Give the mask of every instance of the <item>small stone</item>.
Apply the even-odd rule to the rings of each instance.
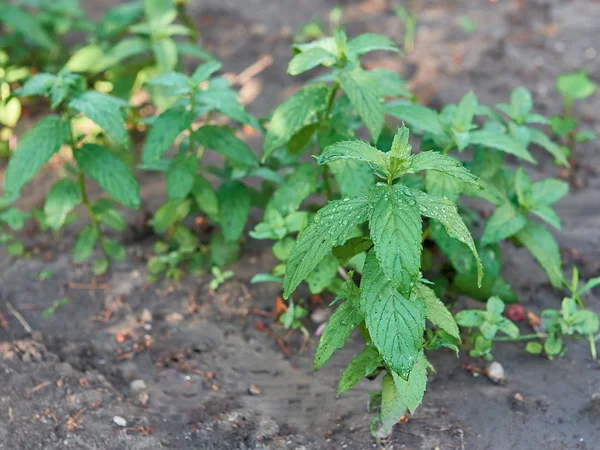
[[[317,324],[320,324],[324,322],[328,319],[331,314],[331,309],[329,308],[316,308],[312,313],[310,317],[313,322]]]
[[[127,422],[123,417],[119,416],[115,416],[113,417],[113,421],[117,426],[121,427],[125,427],[127,426]]]
[[[261,394],[262,391],[260,387],[254,384],[251,384],[248,389],[249,394],[253,395],[257,395]]]
[[[142,392],[138,395],[138,399],[141,405],[143,406],[147,405],[147,404],[149,400],[149,394],[146,392]]]
[[[501,384],[506,382],[506,378],[504,370],[502,365],[496,361],[494,361],[487,366],[486,370],[486,374],[490,379],[496,383]]]
[[[183,320],[183,316],[181,313],[177,312],[175,312],[168,314],[166,317],[166,321],[171,324],[176,324],[182,321]]]
[[[141,391],[146,389],[147,387],[145,381],[140,379],[136,379],[138,380],[133,380],[130,384],[130,389],[133,391]]]
[[[273,437],[278,435],[279,431],[279,426],[273,419],[266,417],[261,417],[258,422],[258,425],[256,431],[256,438],[260,437],[264,440],[273,438]]]
[[[153,318],[151,311],[148,309],[144,309],[141,314],[140,319],[141,322],[146,323],[152,322]]]

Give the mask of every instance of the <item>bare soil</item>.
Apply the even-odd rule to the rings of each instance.
[[[128,245],[128,260],[115,266],[109,278],[94,279],[89,265],[74,266],[70,255],[76,228],[59,237],[39,235],[23,238],[41,251],[35,259],[15,259],[0,252],[0,449],[108,449],[112,450],[199,449],[363,449],[383,447],[390,449],[598,449],[600,440],[600,401],[600,365],[592,360],[585,341],[571,343],[566,357],[553,361],[528,355],[520,344],[498,345],[495,354],[507,372],[508,382],[502,386],[466,373],[455,355],[441,351],[430,356],[437,373],[431,376],[423,405],[403,424],[396,426],[392,439],[377,445],[370,436],[366,401],[374,383],[366,381],[336,401],[336,381],[347,363],[361,348],[360,336],[351,337],[346,348],[315,375],[311,369],[317,340],[313,336],[301,354],[301,336],[292,336],[288,342],[290,358],[263,329],[265,325],[281,338],[286,334],[268,315],[279,292],[275,285],[250,285],[252,274],[269,271],[276,261],[264,243],[246,242],[242,259],[232,267],[236,275],[215,293],[208,288],[209,277],[188,277],[177,284],[165,281],[154,284],[145,282],[145,257],[152,252],[152,238]],[[470,89],[485,103],[506,102],[513,88],[521,84],[532,90],[538,112],[557,112],[561,106],[554,89],[554,78],[561,72],[585,66],[596,83],[600,82],[600,2],[591,0],[553,1],[548,0],[464,1],[416,1],[420,21],[416,48],[402,61],[381,54],[368,60],[371,65],[386,66],[402,73],[423,102],[434,105],[455,102]],[[284,73],[290,54],[290,32],[314,16],[323,16],[339,2],[310,0],[209,0],[192,2],[192,15],[199,25],[205,46],[225,61],[225,71],[239,73],[265,55],[273,55],[273,63],[242,87],[249,109],[257,115],[266,114],[302,83],[302,77],[292,78]],[[600,275],[600,145],[598,141],[577,147],[574,190],[556,206],[564,224],[557,235],[565,256],[565,271],[576,262],[586,277]],[[561,294],[551,290],[542,272],[523,249],[505,247],[505,276],[514,285],[525,308],[536,312],[559,305]],[[374,30],[401,40],[402,24],[383,0],[344,1],[350,34]],[[600,132],[600,94],[577,106],[577,113],[586,126]],[[157,206],[164,191],[161,181],[150,179],[143,186],[147,209]],[[534,177],[559,175],[551,160],[538,151],[539,165],[531,168]],[[44,181],[29,187],[24,204],[39,204],[46,190]],[[63,296],[71,301],[45,320],[42,311]],[[471,34],[460,27],[458,18],[467,15],[477,23],[477,30]],[[114,1],[82,2],[97,16]],[[598,291],[585,299],[593,310],[600,311]],[[33,332],[29,333],[7,306],[19,312]],[[36,281],[42,268],[53,274],[47,281]],[[115,424],[115,415],[127,422],[125,427]],[[41,178],[53,179],[50,166]],[[317,324],[306,322],[313,333]],[[119,236],[126,243],[132,236]],[[258,139],[248,138],[257,147]]]

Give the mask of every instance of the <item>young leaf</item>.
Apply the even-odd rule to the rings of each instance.
[[[275,192],[269,201],[265,210],[265,216],[267,216],[271,210],[275,210],[285,217],[297,209],[306,198],[315,191],[318,175],[313,165],[307,164],[302,164],[291,174],[287,181],[280,186]]]
[[[484,312],[479,310],[460,310],[456,315],[456,321],[460,326],[467,327],[479,327],[483,324],[484,320]]]
[[[83,114],[104,129],[104,131],[112,137],[122,146],[127,146],[129,141],[129,136],[124,124],[124,118],[120,108],[127,106],[127,103],[96,91],[86,91],[69,101],[69,107],[78,112]]]
[[[519,211],[510,203],[505,203],[494,211],[487,221],[485,227],[483,234],[481,238],[482,244],[496,243],[516,234],[526,226],[527,222],[526,216]]]
[[[173,160],[166,174],[167,192],[167,196],[170,201],[176,199],[183,200],[190,193],[194,185],[197,172],[198,172],[198,160],[194,155],[179,153]]]
[[[451,312],[447,309],[445,304],[440,300],[432,289],[422,283],[416,283],[414,290],[414,294],[418,297],[423,299],[425,307],[425,315],[432,323],[456,339],[460,340],[460,335],[458,327]]]
[[[218,61],[210,61],[201,65],[196,68],[191,78],[193,82],[197,85],[211,77],[213,74],[222,68],[222,63]]]
[[[153,230],[157,233],[163,233],[170,227],[177,222],[183,220],[188,214],[191,207],[191,203],[189,200],[185,201],[177,200],[169,200],[156,210],[152,222]]]
[[[343,71],[338,76],[338,81],[354,107],[369,131],[373,142],[377,142],[384,123],[384,117],[383,96],[379,89],[376,79],[367,72],[359,68],[349,71]]]
[[[108,255],[110,259],[117,261],[123,261],[126,257],[126,250],[121,244],[111,239],[105,238],[102,241],[102,247]]]
[[[233,163],[238,164],[244,167],[251,167],[258,166],[259,162],[255,154],[246,143],[237,137],[231,129],[225,127],[209,125],[205,125],[194,132],[193,137],[195,141],[223,155]]]
[[[402,101],[396,101],[385,104],[385,113],[407,123],[411,126],[436,135],[444,136],[444,131],[437,112],[431,109],[421,105]]]
[[[220,220],[219,221],[225,241],[229,243],[238,241],[243,233],[249,214],[251,205],[249,193],[245,185],[239,182],[224,183],[217,192],[217,196],[219,203]]]
[[[81,201],[81,192],[79,184],[70,179],[66,178],[58,181],[52,186],[46,198],[44,207],[45,221],[46,225],[51,229],[55,231],[59,230],[64,223],[68,215]]]
[[[553,287],[557,288],[561,286],[563,277],[562,270],[562,264],[559,246],[551,234],[545,227],[535,222],[529,221],[515,236],[532,254],[546,272]]]
[[[531,201],[533,205],[549,205],[555,203],[566,195],[569,190],[569,185],[567,182],[557,179],[549,178],[533,183],[531,190]]]
[[[73,252],[74,259],[76,263],[81,263],[89,259],[92,254],[94,246],[98,239],[98,235],[95,228],[91,225],[88,225],[81,231],[75,244]]]
[[[366,345],[363,351],[353,359],[343,372],[338,384],[338,397],[350,389],[365,377],[377,370],[379,366],[383,365],[383,361],[375,347],[371,345]]]
[[[513,90],[511,95],[510,112],[510,117],[514,120],[520,122],[526,118],[531,111],[533,107],[533,102],[532,97],[530,91],[523,87],[518,87]]]
[[[342,197],[354,197],[367,195],[374,183],[375,179],[373,172],[370,167],[356,160],[347,159],[329,162],[329,167],[339,187],[340,191]]]
[[[198,91],[195,96],[196,103],[201,108],[209,107],[218,111],[226,116],[231,118],[241,123],[249,125],[257,130],[261,130],[260,124],[249,114],[245,111],[244,107],[238,100],[239,94],[231,89],[228,83],[223,83],[224,79],[218,79],[214,78],[211,82],[206,90]]]
[[[163,112],[154,122],[145,142],[142,153],[142,163],[150,163],[161,158],[169,149],[179,134],[190,126],[195,117],[195,113],[186,109],[182,106],[176,106]]]
[[[421,351],[414,366],[409,375],[407,380],[393,372],[392,373],[398,396],[402,399],[410,413],[413,414],[416,409],[421,403],[426,389],[427,379],[427,360],[423,352]]]
[[[290,62],[287,70],[290,75],[294,76],[302,73],[322,64],[328,67],[334,64],[337,60],[337,56],[322,48],[314,47],[301,52],[294,56]]]
[[[428,171],[425,175],[425,189],[427,193],[440,197],[445,197],[451,201],[456,203],[465,189],[465,184],[455,177],[436,171]],[[479,196],[480,192],[484,192],[486,190],[470,189],[467,188],[468,195]]]
[[[51,86],[55,84],[57,80],[57,76],[52,74],[44,73],[40,73],[31,77],[24,83],[22,87],[13,92],[17,97],[22,97],[38,95],[47,95],[48,92]]]
[[[407,86],[405,81],[397,73],[384,69],[375,69],[370,71],[371,75],[376,79],[382,91],[386,97],[399,97],[412,98],[413,96]]]
[[[165,92],[170,96],[175,96],[184,95],[190,93],[192,89],[190,85],[190,79],[184,74],[176,72],[167,72],[151,79],[145,83],[148,85],[165,88]]]
[[[4,192],[10,194],[18,194],[22,187],[33,178],[40,169],[60,147],[68,141],[70,137],[70,133],[69,124],[56,115],[50,115],[42,119],[20,138],[16,149],[8,164],[6,171],[4,183]]]
[[[371,424],[371,431],[374,436],[378,438],[384,438],[390,435],[395,424],[397,424],[407,408],[403,400],[395,386],[394,381],[391,375],[387,374],[383,377],[382,384],[381,408],[379,417],[374,419]]]
[[[467,132],[471,130],[472,122],[478,105],[477,98],[471,90],[460,101],[454,113],[453,122],[452,121],[453,128],[461,132]]]
[[[218,222],[219,218],[219,203],[215,192],[210,182],[200,174],[197,174],[191,192],[199,208],[213,221]]]
[[[357,140],[339,142],[327,147],[321,154],[315,157],[317,164],[322,165],[330,162],[342,159],[352,159],[369,163],[383,171],[387,166],[387,159],[385,154],[376,148],[365,142]]]
[[[530,212],[534,214],[546,222],[558,229],[561,229],[561,222],[560,218],[556,212],[550,207],[546,205],[539,205],[531,208]]]
[[[313,221],[300,235],[287,262],[284,283],[284,298],[288,298],[293,293],[297,287],[329,252],[334,246],[339,245],[347,240],[354,227],[367,220],[370,214],[369,200],[365,198],[354,198],[330,202],[317,213]]]
[[[417,173],[424,170],[428,170],[440,172],[453,177],[468,184],[478,187],[480,182],[477,177],[462,165],[462,163],[453,157],[434,151],[426,151],[411,156],[409,159],[409,168],[406,173]]]
[[[519,142],[510,136],[501,132],[486,130],[478,130],[469,133],[469,145],[478,145],[499,150],[503,152],[511,154],[531,163],[538,164],[528,150],[522,146]]]
[[[111,152],[96,144],[85,144],[84,146],[74,151],[74,156],[78,165],[86,174],[100,185],[106,192],[123,205],[136,209],[140,206],[141,202],[138,183],[131,170],[124,161]]]
[[[296,93],[286,101],[278,106],[274,112],[268,127],[263,147],[263,162],[276,149],[287,143],[296,133],[306,126],[318,121],[318,116],[326,109],[329,90],[327,86],[323,84],[308,85]]]
[[[309,288],[310,294],[319,294],[332,284],[335,279],[337,274],[338,262],[337,258],[330,254],[325,256],[317,265],[306,278],[306,282]]]
[[[37,18],[15,6],[3,2],[0,6],[0,21],[6,24],[16,32],[34,43],[39,47],[47,51],[56,49],[57,45],[52,38],[37,19]]]
[[[362,315],[359,309],[359,297],[360,293],[357,286],[350,280],[346,282],[348,289],[348,297],[332,314],[328,320],[322,335],[319,341],[316,353],[314,367],[315,371],[321,368],[331,357],[336,350],[341,349],[352,332],[363,319]]]
[[[378,260],[385,275],[391,282],[394,287],[399,288],[406,296],[410,291],[411,284],[418,278],[420,268],[422,223],[419,207],[409,188],[398,184],[391,187],[380,183],[373,188],[371,195],[372,214],[369,221],[370,233]]]
[[[527,173],[522,166],[516,170],[515,176],[515,188],[517,195],[519,205],[524,206],[528,206],[529,199],[531,195],[531,181]]]
[[[587,98],[595,92],[596,88],[595,84],[590,80],[585,70],[581,70],[579,71],[560,75],[557,80],[557,88],[560,94],[564,97],[579,99]]]
[[[361,284],[360,308],[365,318],[365,323],[374,344],[388,366],[403,377],[407,378],[415,363],[422,346],[425,323],[424,303],[422,299],[409,299],[400,294],[397,289],[393,286],[379,264],[373,250],[367,253]]]
[[[468,229],[459,214],[456,205],[450,201],[446,199],[429,195],[417,190],[412,190],[413,195],[417,201],[422,215],[439,221],[447,231],[448,235],[467,245],[471,251],[476,261],[478,277],[478,283],[480,286],[483,275],[483,268],[472,237]]]
[[[360,56],[366,53],[379,50],[384,51],[400,52],[395,43],[383,35],[371,33],[364,33],[350,40],[347,45],[347,51],[356,55],[356,56]]]

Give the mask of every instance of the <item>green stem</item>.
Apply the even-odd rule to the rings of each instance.
[[[451,139],[449,143],[445,146],[443,150],[443,154],[448,154],[450,150],[454,147],[455,141],[454,143],[454,139]]]
[[[322,119],[328,119],[331,113],[332,108],[334,103],[335,97],[340,87],[339,82],[335,81],[332,86],[330,95],[327,104],[326,110]],[[325,192],[328,200],[332,200],[333,196],[333,192],[331,186],[328,169],[326,165],[322,165],[321,168]]]
[[[332,88],[329,99],[328,100],[327,107],[324,116],[324,118],[328,118],[331,112],[335,98],[336,95],[340,87],[339,82],[335,81],[332,86]]]
[[[194,148],[193,131],[194,131],[192,126],[194,122],[191,122],[188,128],[189,132],[189,142],[188,153],[192,153]],[[191,111],[194,112],[195,108],[195,95],[196,91],[194,90],[193,90],[191,95],[190,100]]]
[[[197,159],[201,161],[205,148],[202,144],[198,149],[197,152]],[[213,114],[212,110],[207,113],[205,120],[204,125],[208,125],[212,119]]]
[[[538,339],[545,336],[544,335],[535,333],[531,334],[521,335],[515,338],[514,338],[507,336],[496,337],[491,340],[494,342],[503,342],[520,341]]]
[[[189,34],[188,40],[191,44],[195,44],[199,37],[199,31],[191,18],[187,12],[185,8],[185,3],[177,6],[178,16],[181,21],[188,29],[190,33]]]

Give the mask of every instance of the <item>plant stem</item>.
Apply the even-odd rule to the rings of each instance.
[[[201,147],[200,145],[197,151],[197,159],[200,160],[202,158],[205,148],[203,145]],[[213,112],[212,110],[208,112],[205,119],[204,125],[208,125],[212,119]]]
[[[451,139],[449,143],[444,147],[443,152],[444,155],[448,154],[450,150],[454,147],[454,139]]]
[[[520,341],[536,339],[540,338],[545,336],[542,334],[533,333],[531,334],[521,335],[515,338],[514,338],[507,336],[496,337],[491,340],[494,342],[503,342]]]
[[[326,165],[322,165],[321,168],[323,180],[324,187],[327,199],[331,201],[333,197],[333,193],[330,182],[328,169]],[[327,104],[326,110],[324,114],[323,119],[328,119],[331,113],[337,91],[339,90],[339,82],[335,81],[332,86],[330,95]]]
[[[328,118],[331,112],[335,98],[336,94],[340,87],[339,82],[335,81],[332,86],[330,96],[328,100],[327,107],[324,116],[324,118]]]
[[[188,128],[189,132],[189,142],[188,153],[192,153],[194,148],[193,131],[193,121],[189,126]],[[191,111],[194,112],[195,108],[195,98],[196,90],[194,89],[190,97],[190,101]]]

